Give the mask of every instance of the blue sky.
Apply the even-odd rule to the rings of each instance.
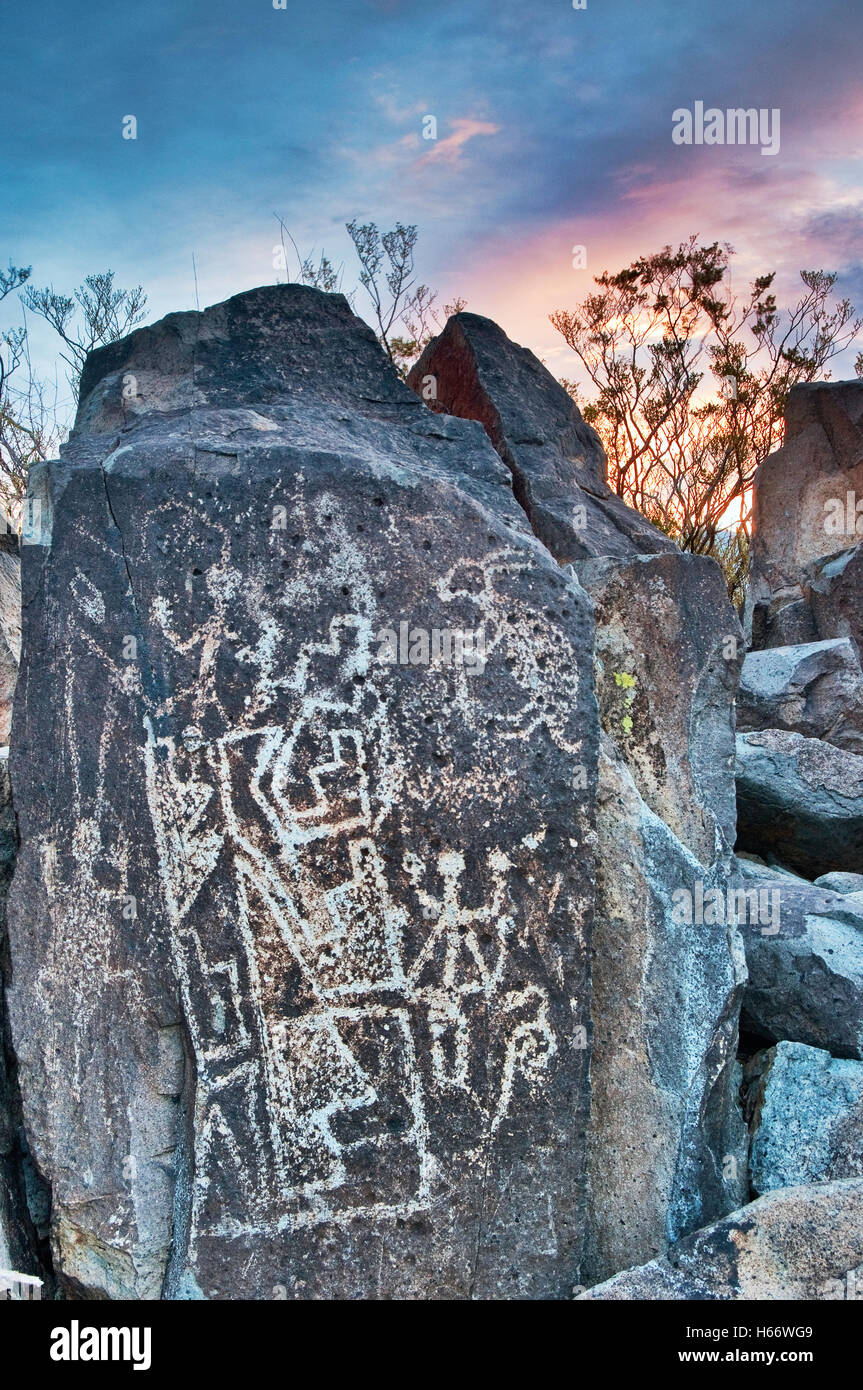
[[[863,96],[859,77],[863,8],[829,0],[738,0],[683,4],[642,0],[591,0],[577,12],[569,0],[444,0],[288,0],[284,11],[267,0],[149,0],[139,4],[6,1],[0,77],[5,98],[0,258],[34,265],[33,280],[68,290],[91,271],[112,267],[121,283],[144,283],[152,317],[195,304],[192,255],[196,258],[201,306],[272,279],[278,211],[304,253],[314,247],[351,263],[344,221],[417,222],[421,230],[419,272],[446,297],[459,293],[562,371],[569,356],[546,319],[552,309],[576,302],[590,287],[590,275],[693,233],[731,241],[738,250],[740,284],[753,270],[778,269],[780,289],[792,290],[799,267],[817,265],[841,271],[841,288],[863,305]],[[680,148],[671,143],[672,110],[700,99],[709,105],[781,108],[780,155],[764,158],[757,148]],[[588,271],[572,270],[571,246],[588,247]],[[438,140],[422,140],[422,119],[437,117]],[[122,140],[122,119],[137,117],[138,139]]]

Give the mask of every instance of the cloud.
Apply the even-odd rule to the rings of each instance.
[[[419,167],[441,162],[456,164],[460,162],[464,146],[472,139],[481,135],[496,135],[501,127],[491,122],[467,118],[455,118],[450,123],[453,129],[451,134],[441,140],[433,142],[428,150],[418,161]]]

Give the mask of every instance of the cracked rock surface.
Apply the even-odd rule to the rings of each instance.
[[[204,312],[174,315],[90,356],[76,429],[60,461],[38,469],[31,485],[42,506],[42,542],[24,551],[24,650],[11,759],[22,846],[10,904],[12,1026],[33,1153],[52,1190],[52,1239],[62,1288],[107,1298],[430,1297],[560,1297],[568,1294],[583,1242],[589,1022],[588,955],[593,899],[593,812],[599,728],[592,679],[593,623],[587,596],[533,535],[505,467],[479,424],[431,414],[397,376],[343,297],[288,285],[246,293]],[[443,659],[445,634],[457,634],[461,660]]]

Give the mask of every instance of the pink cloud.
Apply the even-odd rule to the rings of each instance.
[[[490,122],[476,120],[471,118],[456,118],[451,123],[452,133],[439,141],[435,141],[418,162],[420,166],[435,162],[444,162],[454,164],[460,162],[462,149],[468,141],[479,135],[493,135],[499,132],[500,127]]]

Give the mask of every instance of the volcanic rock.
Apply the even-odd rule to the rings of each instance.
[[[627,1271],[579,1295],[581,1300],[809,1300],[858,1298],[863,1279],[863,1179],[848,1180],[775,1190],[678,1243],[666,1257]]]
[[[745,1130],[736,1097],[735,1056],[740,998],[746,975],[741,938],[734,923],[685,923],[674,914],[676,895],[725,882],[719,865],[709,873],[645,803],[610,738],[602,737],[597,814],[597,900],[592,953],[592,1015],[591,1110],[588,1137],[589,1219],[582,1283],[594,1283],[627,1266],[662,1253],[673,1240],[739,1205],[747,1196]]]
[[[441,334],[432,340],[407,377],[408,383],[434,411],[479,421],[512,474],[515,493],[536,533],[561,564],[594,556],[626,556],[677,551],[676,544],[619,499],[607,485],[606,458],[597,434],[583,419],[571,396],[529,350],[514,344],[494,322],[470,312],[451,316]]]
[[[835,870],[857,872],[863,862],[863,757],[822,741],[786,731],[769,730],[737,735],[737,776],[738,847],[766,856],[771,850],[794,871],[810,879]]]
[[[806,737],[819,738],[854,752],[863,752],[863,674],[856,646],[847,636],[795,646],[773,647],[748,653],[743,663],[737,697],[737,728],[741,731],[777,729],[796,732]]]
[[[765,1053],[757,1054],[747,1065],[752,1136],[749,1179],[759,1195],[773,1189],[850,1178],[863,1178],[863,1063],[832,1057],[824,1050],[784,1041]]]
[[[432,415],[401,381],[343,297],[292,284],[252,291],[200,313],[175,314],[89,356],[76,428],[61,460],[34,469],[30,494],[43,508],[42,545],[24,547],[25,633],[11,760],[22,847],[10,902],[12,1028],[33,1155],[52,1188],[54,1258],[66,1292],[107,1298],[551,1298],[569,1295],[583,1240],[589,1040],[588,952],[593,893],[592,819],[598,742],[589,600],[532,534],[504,466],[478,423]]]

